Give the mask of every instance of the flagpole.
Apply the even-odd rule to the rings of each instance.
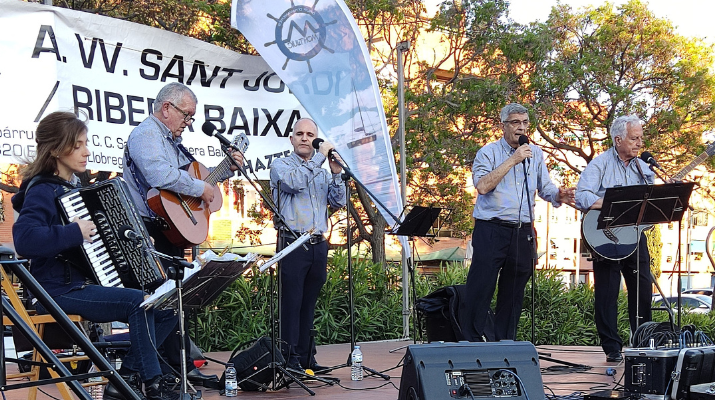
[[[405,113],[404,90],[404,72],[403,53],[410,50],[410,41],[404,41],[397,44],[397,54],[398,96],[398,118],[399,124],[398,129],[398,133],[400,145],[400,172],[401,194],[403,207],[406,206],[406,163],[405,140]],[[409,329],[410,305],[409,296],[409,283],[410,285],[407,251],[403,244],[401,253],[402,257],[402,288],[403,308],[402,312],[403,318],[403,338],[409,338],[410,334]]]

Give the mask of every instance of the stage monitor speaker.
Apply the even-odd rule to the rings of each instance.
[[[535,347],[529,342],[502,341],[482,343],[463,342],[453,343],[434,343],[408,346],[404,360],[398,400],[482,399],[497,398],[501,400],[545,400],[538,356]]]

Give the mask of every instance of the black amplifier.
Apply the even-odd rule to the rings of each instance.
[[[664,396],[670,388],[669,384],[671,381],[673,372],[677,363],[680,348],[661,348],[657,349],[643,348],[624,349],[625,361],[625,378],[624,391],[631,394],[654,395],[648,397]]]

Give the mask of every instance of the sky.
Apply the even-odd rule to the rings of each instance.
[[[684,36],[700,38],[711,44],[715,44],[715,25],[712,21],[715,15],[715,0],[646,0],[649,9],[658,17],[669,19],[676,29],[676,32]],[[522,24],[527,24],[534,21],[545,21],[548,17],[552,7],[556,4],[556,0],[510,0],[509,15],[515,21]],[[605,3],[605,1],[589,0],[562,0],[561,3],[570,5],[575,10],[588,6],[597,6]],[[430,16],[436,11],[438,4],[443,0],[424,0]],[[623,0],[610,0],[615,6],[627,2]]]

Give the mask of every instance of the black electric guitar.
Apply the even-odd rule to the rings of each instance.
[[[652,225],[629,226],[604,229],[597,229],[598,221],[601,212],[597,209],[593,210],[589,210],[583,217],[582,224],[582,231],[583,237],[586,243],[592,251],[601,257],[611,260],[620,260],[628,257],[636,251],[639,237],[644,230],[650,229]],[[715,143],[711,143],[707,149],[673,177],[673,181],[682,181],[684,177],[700,164],[715,153]]]

